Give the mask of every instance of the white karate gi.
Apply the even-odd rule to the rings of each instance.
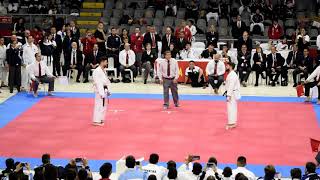
[[[236,124],[237,120],[237,100],[239,100],[241,98],[240,93],[240,84],[238,76],[235,72],[235,71],[232,70],[228,75],[226,81],[226,86],[227,96],[230,96],[230,101],[227,102],[228,123],[229,124]]]
[[[95,95],[95,101],[93,118],[93,122],[96,123],[103,123],[105,119],[105,116],[108,103],[108,94],[110,94],[110,85],[111,83],[107,76],[106,72],[99,66],[93,71],[93,76]],[[107,89],[103,88],[107,85]]]

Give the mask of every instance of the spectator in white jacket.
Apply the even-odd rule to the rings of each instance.
[[[242,173],[244,175],[250,180],[255,180],[256,178],[253,172],[252,172],[245,167],[247,163],[246,160],[247,159],[243,156],[239,156],[241,157],[238,157],[237,162],[237,168],[233,170],[232,175],[233,173],[232,177],[236,177],[238,173]]]

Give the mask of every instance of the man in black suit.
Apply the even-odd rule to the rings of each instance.
[[[241,20],[241,16],[239,15],[238,14],[237,19],[236,21],[232,23],[232,34],[233,38],[238,39],[243,33],[243,32],[247,30],[246,24],[242,21]]]
[[[56,75],[60,76],[61,67],[60,66],[60,58],[62,51],[62,40],[61,36],[57,34],[56,29],[53,25],[50,30],[51,33],[54,41],[56,42],[56,49],[55,47],[52,56],[53,54],[53,75],[56,76]]]
[[[213,59],[213,55],[217,54],[217,52],[214,48],[214,45],[213,44],[209,44],[207,49],[206,49],[202,52],[200,56],[202,57],[200,58]]]
[[[162,39],[162,48],[161,52],[162,54],[166,51],[170,49],[170,45],[171,43],[175,44],[176,39],[174,35],[173,36],[172,31],[170,27],[166,27],[166,32]]]
[[[14,85],[16,87],[18,92],[20,92],[21,82],[21,76],[22,54],[22,50],[20,44],[19,46],[17,41],[14,41],[10,44],[8,45],[10,46],[6,51],[6,61],[9,66],[9,85],[10,93],[14,93],[13,92]]]
[[[242,45],[246,45],[248,51],[251,52],[252,50],[252,41],[247,31],[244,31],[242,37],[239,38],[237,44],[237,50],[240,51],[241,51],[242,47]]]
[[[262,51],[262,49],[259,45],[257,48],[256,46],[256,51],[253,56],[253,60],[254,64],[252,66],[252,70],[256,72],[256,79],[255,86],[258,86],[258,84],[260,73],[262,77],[264,80],[265,78],[265,77],[263,73],[265,71],[266,65],[266,53],[265,55]]]
[[[71,50],[66,53],[64,68],[64,73],[63,71],[64,76],[67,75],[67,70],[71,69],[76,69],[78,72],[76,80],[76,82],[80,82],[80,78],[81,74],[82,74],[84,61],[83,60],[83,56],[82,52],[78,49],[77,44],[76,42],[72,42],[71,46],[72,48]]]
[[[176,48],[179,52],[183,50],[187,42],[187,39],[186,41],[184,33],[182,30],[179,34],[179,37],[177,37],[176,42],[176,46],[175,46]]]
[[[275,86],[277,81],[278,84],[278,79],[281,73],[282,79],[284,82],[287,78],[287,70],[284,66],[285,62],[285,60],[281,55],[280,53],[277,53],[275,45],[271,47],[271,52],[267,57],[267,75],[269,76],[270,80],[269,84],[273,86]]]
[[[122,43],[121,40],[120,36],[117,33],[117,29],[114,27],[112,27],[111,30],[111,36],[110,34],[107,38],[107,56],[109,57],[113,57],[114,59],[114,64],[115,68],[119,68],[120,64],[119,63],[119,55],[121,43]],[[100,45],[100,50],[103,52],[101,48],[101,46]]]
[[[298,53],[298,48],[296,44],[295,44],[291,47],[293,47],[292,51],[290,51],[288,55],[286,61],[288,70],[289,69],[296,69],[297,62],[297,58],[300,56],[304,56],[299,52]]]
[[[294,84],[293,87],[296,87],[297,85],[297,76],[299,73],[301,78],[302,77],[307,78],[309,73],[312,73],[313,71],[313,60],[309,55],[309,51],[306,47],[303,51],[303,55],[301,55],[297,56],[296,63],[296,67],[294,71],[293,72],[293,80]]]
[[[146,44],[149,43],[151,44],[152,50],[154,52],[157,54],[158,54],[158,42],[161,41],[161,37],[156,32],[155,26],[151,26],[150,28],[150,32],[146,33],[144,36],[143,42],[144,48],[146,48]]]
[[[83,83],[85,83],[89,82],[88,80],[89,74],[92,68],[93,69],[94,69],[99,66],[99,65],[98,61],[101,56],[103,56],[103,53],[99,51],[98,46],[98,44],[94,44],[93,49],[93,51],[85,57],[85,66],[84,77],[85,79]]]
[[[251,62],[250,64],[251,58],[251,51],[248,51],[246,45],[244,45],[246,44],[242,45],[241,51],[238,51],[237,59],[238,61],[237,70],[239,73],[240,83],[245,87],[248,85],[246,84],[250,74],[251,70]]]

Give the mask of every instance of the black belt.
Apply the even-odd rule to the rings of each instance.
[[[103,108],[105,105],[105,98],[103,98]],[[104,90],[107,89],[108,91],[108,87],[106,86],[104,86]]]

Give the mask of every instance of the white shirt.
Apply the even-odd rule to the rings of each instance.
[[[48,75],[46,76],[52,77],[53,77],[53,76],[50,71],[48,67],[44,61],[39,61],[41,62],[35,61],[33,63],[29,65],[28,69],[30,74],[31,79],[36,80],[34,79],[37,79],[35,78],[40,76],[39,71],[39,63],[41,67],[41,76]]]
[[[214,75],[214,71],[216,62],[214,60],[210,60],[206,67],[206,71],[207,75]],[[224,74],[225,72],[225,66],[223,62],[219,60],[217,66],[217,75],[220,76]]]
[[[186,68],[185,72],[185,76],[189,76],[187,75],[192,72],[196,72],[199,73],[200,71],[200,67],[196,66],[195,65],[193,69],[190,69],[190,67]]]
[[[193,49],[191,48],[188,50],[185,49],[181,51],[180,56],[182,59],[187,59],[190,58],[188,59],[195,58],[196,58],[196,56]]]
[[[28,65],[33,63],[34,61],[35,63],[35,54],[39,51],[37,46],[36,45],[32,43],[31,46],[29,43],[25,43],[27,44],[23,45],[23,61],[25,65]]]
[[[18,48],[20,46],[22,49],[22,44],[23,43],[19,42],[17,44]],[[6,48],[9,49],[11,47],[11,43],[9,43]]]
[[[4,64],[6,60],[6,50],[7,50],[5,45],[1,45],[3,46],[0,46],[0,67],[4,67]]]
[[[309,42],[310,41],[310,37],[308,35],[302,36],[303,35],[299,35],[298,34],[297,39],[302,38],[304,38],[306,42]]]
[[[214,176],[215,178],[215,173],[213,169],[212,168],[208,168],[206,171],[206,174],[204,180],[205,180],[210,176]],[[217,169],[217,174],[218,172],[219,176],[222,176],[223,170],[222,170],[218,168]]]
[[[178,63],[175,59],[171,58],[169,61],[170,65],[170,76],[168,77],[168,72],[167,74],[168,68],[167,69],[168,65],[168,60],[165,59],[159,63],[159,67],[158,74],[159,79],[162,80],[163,78],[174,78],[176,81],[179,77],[179,68]]]
[[[110,92],[110,85],[111,83],[107,76],[106,71],[99,66],[93,71],[93,82],[95,93],[99,94],[102,98],[106,97],[107,92]],[[108,88],[109,89],[105,89],[104,86],[107,86]]]
[[[188,28],[190,29],[192,36],[194,36],[197,32],[197,30],[195,26],[193,24],[192,26]]]
[[[177,170],[180,172],[188,171],[192,171],[193,169],[193,163],[191,162],[187,164],[183,163]]]
[[[320,78],[320,66],[318,66],[310,75],[306,80],[306,81],[313,82],[314,80],[315,77],[318,82]]]
[[[319,51],[320,49],[320,33],[317,37],[316,44],[318,48]]]
[[[147,165],[142,167],[142,171],[146,172],[149,175],[147,176],[154,175],[157,177],[157,180],[162,180],[166,175],[166,169],[164,167],[156,165],[157,164],[150,164],[150,163]]]
[[[235,169],[232,171],[232,177],[235,178],[235,177],[238,173],[242,173],[250,180],[255,180],[256,178],[254,174],[255,173],[253,173],[244,167],[239,167]]]
[[[240,96],[240,91],[239,93],[240,88],[240,84],[238,76],[234,70],[230,72],[229,73],[226,79],[226,87],[225,87],[227,92],[227,96],[228,96],[232,97],[237,95]],[[233,175],[237,175],[234,173],[240,173],[237,171],[239,171],[243,172],[241,170],[245,171],[246,169],[247,168],[242,168],[238,167],[240,168],[235,169],[233,173]],[[235,92],[236,90],[237,92],[237,93]]]
[[[128,64],[130,66],[134,65],[135,61],[136,61],[135,59],[135,55],[134,51],[130,50],[129,51],[123,50],[119,53],[119,61],[121,65],[125,66],[127,65],[126,62],[127,53],[129,57]]]
[[[179,175],[177,179],[180,180],[199,180],[199,179],[201,175],[200,173],[200,175],[196,175],[194,174],[190,171],[185,171],[180,173],[179,174]]]

